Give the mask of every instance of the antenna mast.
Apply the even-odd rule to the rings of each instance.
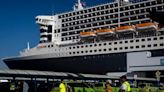
[[[30,50],[30,45],[28,41],[27,46],[27,50]]]
[[[83,4],[82,6],[81,0],[77,0],[79,1],[73,6],[75,7],[73,7],[75,11],[78,10],[80,10],[84,9]]]

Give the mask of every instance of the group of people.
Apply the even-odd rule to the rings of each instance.
[[[131,92],[130,85],[128,81],[127,82],[127,77],[125,75],[120,77],[120,82],[121,84],[119,92]],[[59,87],[60,92],[71,92],[70,88],[71,89],[70,87],[69,89],[69,84],[67,88],[65,85],[63,79],[62,79],[60,84]],[[105,87],[105,92],[112,92],[112,90],[111,81],[107,81]]]
[[[121,86],[120,87],[119,92],[131,92],[130,85],[128,81],[126,76],[124,75],[125,76],[121,76],[120,79]],[[111,81],[109,79],[106,83],[105,88],[105,92],[112,92],[112,90]]]

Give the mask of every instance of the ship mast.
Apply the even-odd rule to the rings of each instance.
[[[79,1],[73,6],[74,11],[76,11],[84,9],[83,4],[82,6],[81,0],[77,0]]]
[[[27,44],[27,50],[30,50],[30,45],[28,41]]]

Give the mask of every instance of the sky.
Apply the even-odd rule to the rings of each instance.
[[[38,15],[52,15],[52,13],[57,14],[64,12],[71,11],[74,9],[72,8],[74,4],[77,0],[1,0],[0,3],[0,69],[5,69],[6,67],[6,65],[2,62],[2,58],[14,56],[16,56],[20,54],[18,53],[27,47],[27,42],[31,43],[30,44],[30,47],[33,47],[37,45],[39,41],[40,34],[39,33],[39,27],[35,22],[35,17]],[[81,1],[85,2],[87,7],[97,5],[102,3],[106,3],[111,1],[109,0],[83,0]]]

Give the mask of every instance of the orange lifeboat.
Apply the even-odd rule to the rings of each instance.
[[[80,36],[83,37],[92,37],[96,36],[96,33],[94,32],[89,31],[91,32],[80,32]]]
[[[119,33],[123,33],[134,32],[135,30],[133,26],[124,26],[116,28],[116,32]]]
[[[137,24],[136,27],[137,31],[141,30],[152,29],[157,30],[157,25],[156,24],[151,22],[146,22],[148,23]]]
[[[109,29],[99,29],[101,30],[96,30],[97,35],[106,35],[110,34],[110,35],[114,34],[113,30]]]

